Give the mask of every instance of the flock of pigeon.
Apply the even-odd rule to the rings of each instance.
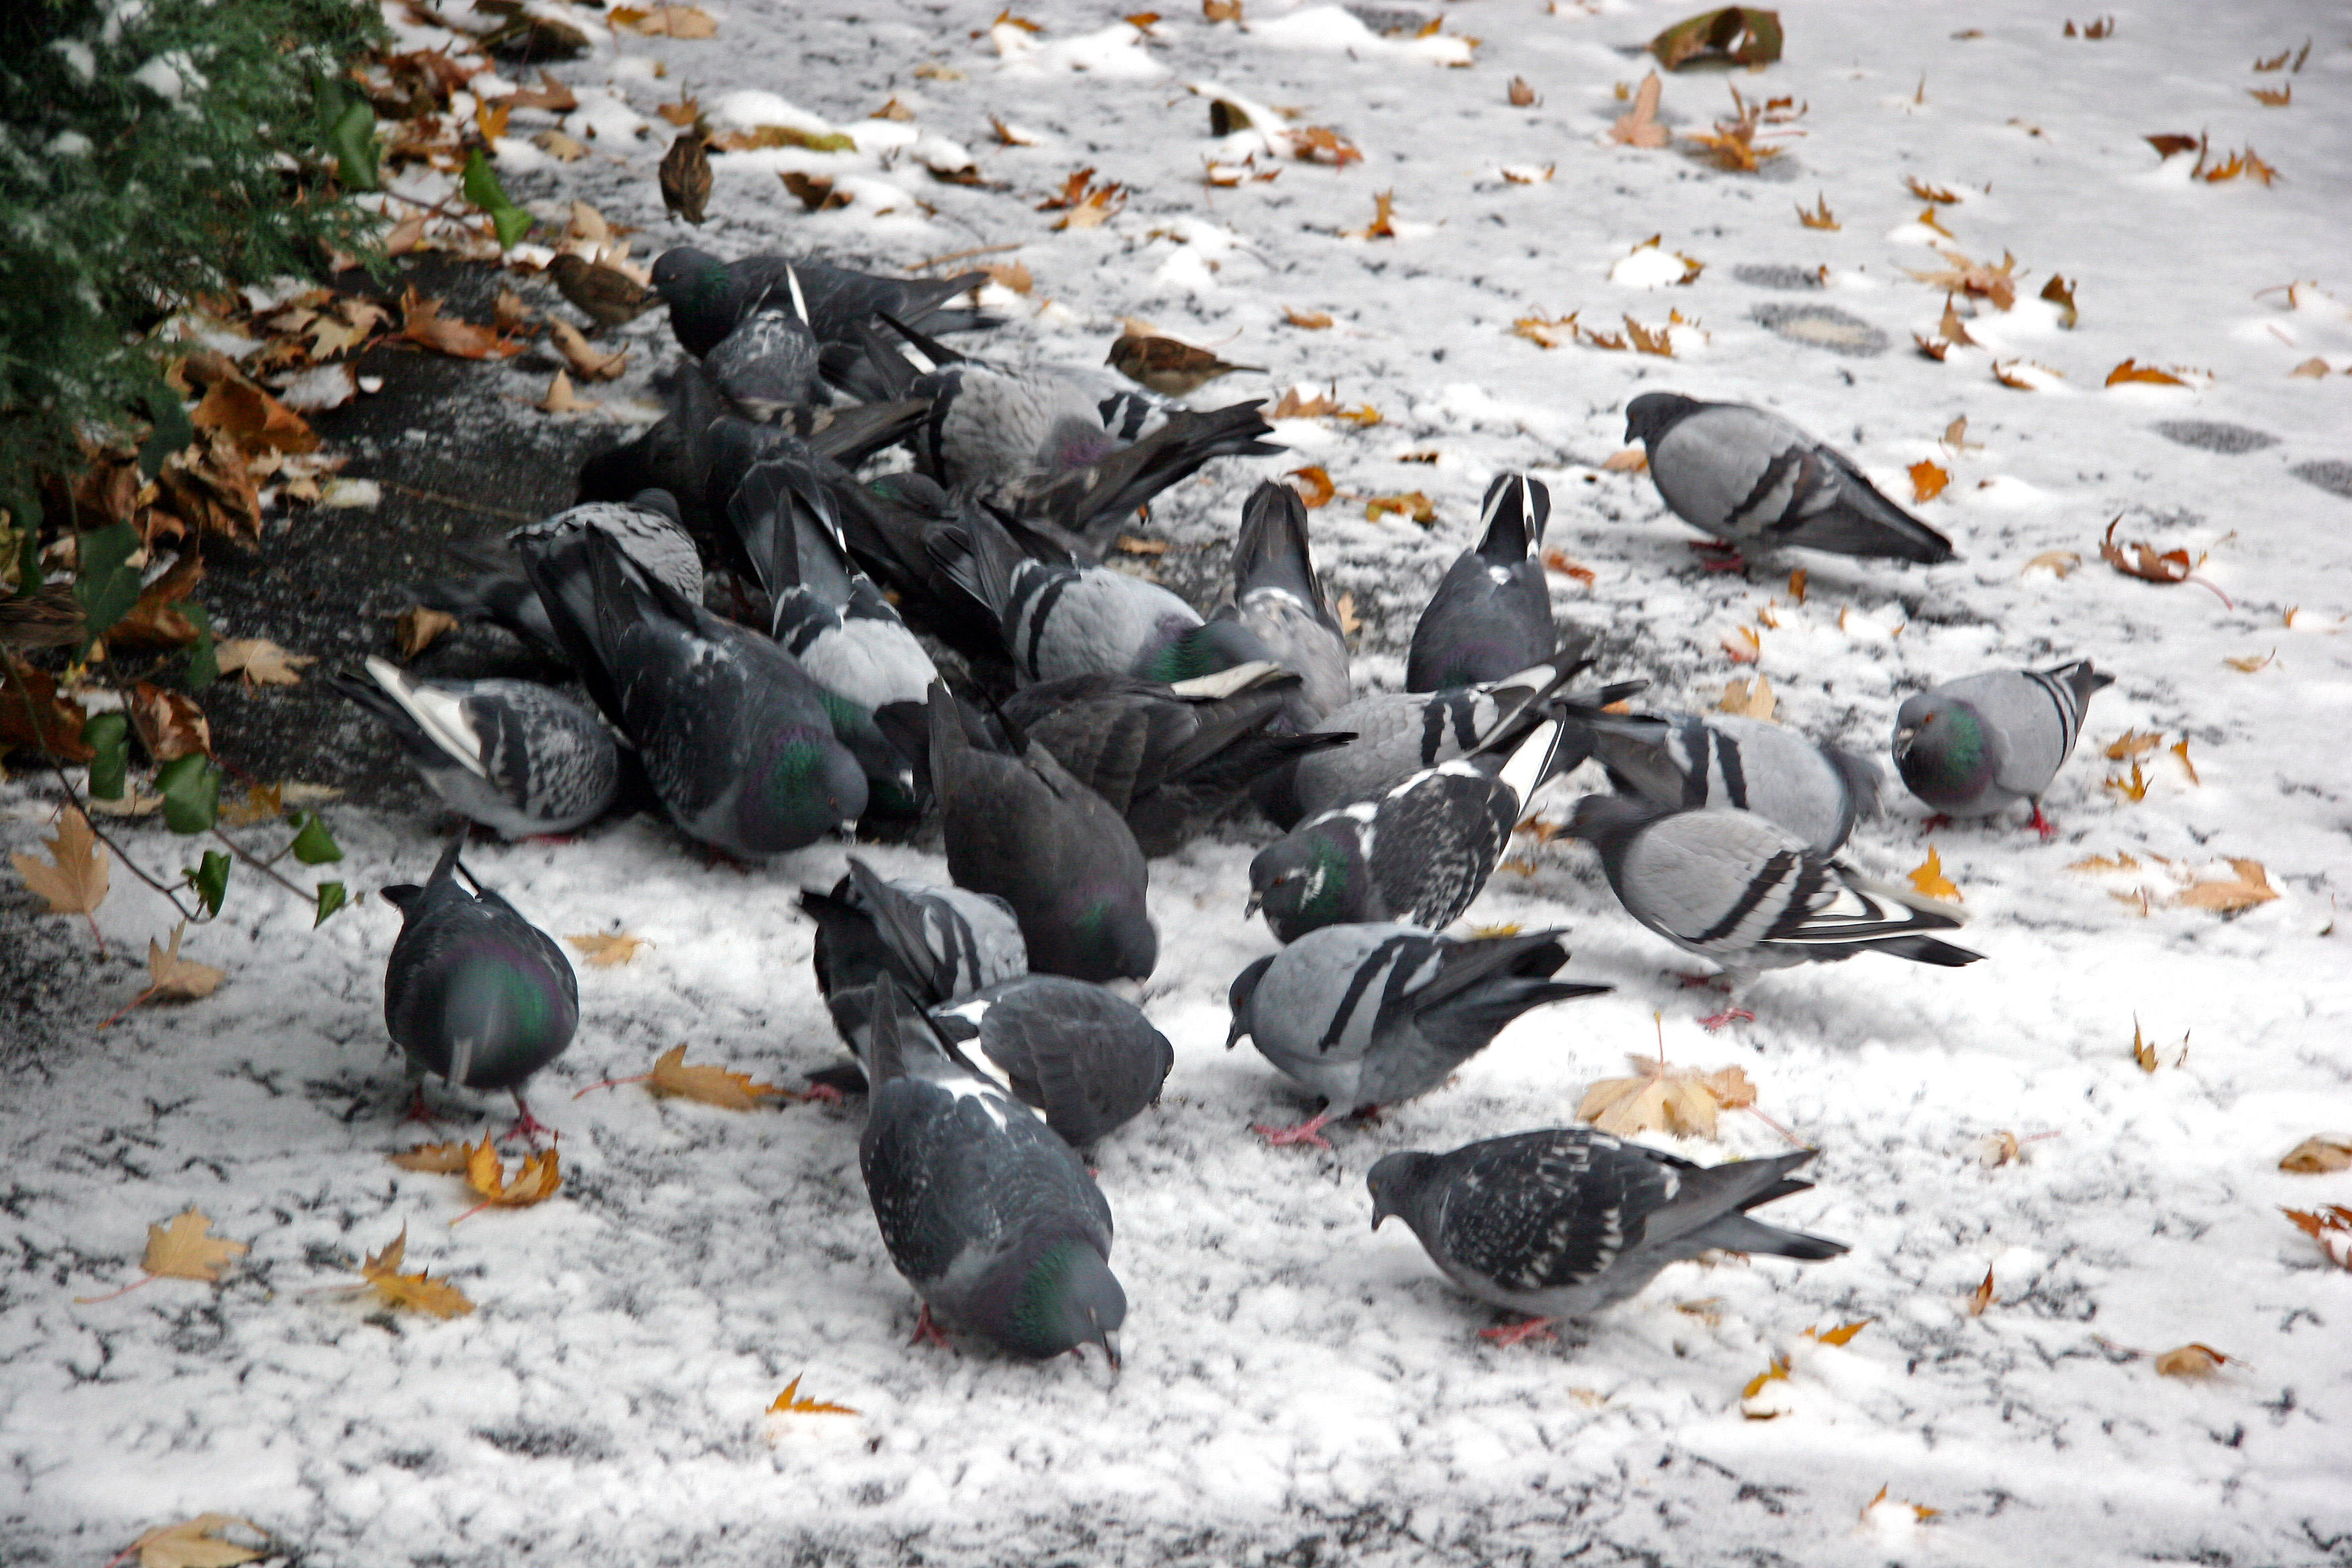
[[[1251,862],[1249,904],[1284,945],[1232,982],[1232,1028],[1322,1105],[1268,1142],[1319,1144],[1328,1123],[1431,1091],[1527,1010],[1609,989],[1563,979],[1560,931],[1444,935],[1486,885],[1545,782],[1593,758],[1618,792],[1580,799],[1571,819],[1629,915],[1729,975],[1871,952],[1959,966],[1952,907],[1864,878],[1835,854],[1877,802],[1877,765],[1778,725],[1728,715],[1631,712],[1643,682],[1570,690],[1590,660],[1555,625],[1539,553],[1550,497],[1532,478],[1500,475],[1485,497],[1482,539],[1445,574],[1412,634],[1403,692],[1354,693],[1346,637],[1316,575],[1300,496],[1271,482],[1249,496],[1234,542],[1230,595],[1210,613],[1100,559],[1141,505],[1214,458],[1276,452],[1256,402],[1199,413],[1169,400],[1234,367],[1164,339],[1123,337],[1107,371],[971,357],[938,340],[994,324],[954,304],[982,275],[908,283],[778,255],[730,261],[679,247],[652,272],[681,347],[660,423],[583,466],[580,502],[477,553],[471,575],[419,588],[419,602],[502,626],[568,665],[590,700],[525,680],[429,681],[375,658],[337,688],[388,723],[424,779],[460,815],[506,836],[569,833],[621,805],[651,805],[712,856],[753,863],[838,832],[905,836],[936,819],[951,886],[885,879],[854,856],[840,885],[801,900],[816,925],[815,979],[854,1060],[815,1078],[825,1090],[869,1092],[860,1164],[888,1255],[938,1321],[1023,1357],[1117,1343],[1127,1300],[1108,1266],[1113,1218],[1080,1153],[1153,1103],[1174,1059],[1169,1042],[1119,988],[1153,972],[1160,941],[1145,906],[1148,862],[1245,801],[1283,832]],[[1374,1224],[1400,1216],[1458,1287],[1530,1320],[1487,1334],[1512,1342],[1637,1292],[1664,1265],[1715,1247],[1814,1260],[1846,1248],[1748,1217],[1750,1209],[1801,1190],[1809,1150],[1707,1168],[1586,1129],[1555,1129],[1381,1159],[1369,1173]],[[385,1021],[415,1073],[515,1095],[524,1133],[540,1132],[520,1091],[575,1033],[577,984],[559,948],[461,865],[462,832],[423,886],[385,889],[404,918],[386,971]],[[1652,393],[1626,410],[1661,495],[1718,553],[1790,545],[1930,563],[1951,559],[1950,542],[1876,491],[1850,461],[1766,410]],[[1902,704],[1892,754],[1905,784],[1943,816],[1984,817],[2039,798],[2076,741],[2088,698],[2110,679],[2085,662],[1968,676]],[[899,445],[913,466],[861,479],[867,459]]]

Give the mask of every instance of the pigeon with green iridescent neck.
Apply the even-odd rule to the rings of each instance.
[[[1893,753],[1899,773],[1911,792],[1945,818],[1990,816],[2022,801],[2032,805],[2030,823],[2046,841],[2057,832],[2042,813],[2041,799],[2075,744],[2089,700],[2116,678],[2096,671],[2088,658],[2047,669],[1991,671],[1945,683],[1904,701],[1897,714]]]
[[[1408,653],[1405,685],[1409,692],[1425,692],[1500,679],[1553,657],[1561,645],[1550,606],[1549,584],[1538,553],[1551,503],[1548,487],[1523,475],[1505,473],[1491,482],[1482,507],[1482,538],[1451,564],[1415,626]]]
[[[522,1091],[528,1079],[563,1052],[573,1037],[579,1019],[576,977],[555,941],[530,924],[502,896],[480,884],[457,858],[466,840],[461,835],[445,849],[425,884],[386,887],[383,896],[402,910],[403,923],[385,972],[384,1016],[388,1031],[417,1074],[439,1074],[451,1087],[508,1090],[513,1097],[525,1134],[544,1131],[531,1115]]]
[[[1027,1106],[952,1053],[890,978],[879,983],[867,1066],[873,1088],[859,1147],[860,1169],[890,1261],[924,1300],[915,1338],[943,1338],[942,1326],[971,1334],[1012,1355],[1041,1360],[1098,1343],[1115,1369],[1128,1300],[1108,1264],[1114,1227],[1108,1205],[1074,1150]]]

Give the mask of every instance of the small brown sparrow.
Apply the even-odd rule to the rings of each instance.
[[[1174,398],[1186,395],[1213,379],[1235,372],[1259,372],[1262,368],[1224,362],[1210,351],[1165,337],[1140,334],[1125,331],[1113,344],[1106,363],[1131,380],[1155,393]]]
[[[654,300],[650,292],[622,270],[602,264],[590,262],[574,253],[559,253],[549,265],[548,271],[564,299],[593,320],[598,329],[619,326],[645,311]]]
[[[667,210],[698,226],[705,221],[705,206],[712,190],[713,179],[705,139],[698,130],[690,129],[681,133],[660,163],[658,173],[659,186]]]

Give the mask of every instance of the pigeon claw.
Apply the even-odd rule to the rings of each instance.
[[[1928,834],[1951,827],[1955,821],[1948,814],[1938,812],[1931,815],[1923,821],[1921,827],[1922,834]]]
[[[511,1092],[519,1113],[519,1119],[505,1133],[506,1138],[523,1138],[536,1146],[542,1135],[551,1140],[560,1139],[560,1132],[539,1121],[531,1112],[520,1089]]]
[[[1327,1109],[1306,1122],[1286,1129],[1261,1123],[1252,1123],[1252,1131],[1263,1138],[1269,1148],[1308,1144],[1328,1151],[1334,1146],[1321,1135],[1321,1129],[1334,1118],[1334,1110]]]
[[[2058,828],[2046,818],[2038,801],[2033,804],[2029,825],[2038,832],[2042,842],[2048,843],[2057,836]]]
[[[1727,1007],[1723,1011],[1698,1020],[1700,1026],[1711,1031],[1716,1031],[1735,1021],[1755,1022],[1755,1014],[1743,1007]]]
[[[803,1100],[836,1105],[844,1103],[845,1097],[840,1089],[829,1083],[813,1082],[801,1092]]]
[[[1532,1340],[1558,1338],[1551,1326],[1554,1320],[1537,1316],[1515,1325],[1500,1325],[1479,1331],[1477,1337],[1492,1342],[1501,1348],[1514,1347]]]
[[[914,1331],[908,1342],[909,1346],[928,1343],[949,1349],[952,1348],[949,1338],[932,1318],[929,1307],[927,1301],[922,1305]]]
[[[1711,573],[1744,573],[1748,566],[1737,546],[1725,542],[1714,540],[1689,541],[1689,548],[1699,555],[1698,563],[1704,571]]]

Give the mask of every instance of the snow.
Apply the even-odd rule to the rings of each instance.
[[[448,1228],[467,1199],[456,1180],[385,1164],[404,1091],[380,1020],[394,913],[373,890],[415,878],[436,853],[434,822],[330,809],[352,908],[314,933],[306,908],[238,873],[226,915],[184,951],[230,977],[210,998],[45,1055],[0,1108],[9,1160],[0,1527],[13,1556],[100,1563],[143,1530],[209,1509],[254,1518],[319,1561],[2319,1563],[2352,1561],[2352,1288],[2279,1208],[2352,1201],[2352,1176],[2294,1176],[2275,1161],[2307,1134],[2352,1127],[2343,735],[2352,721],[2349,47],[2332,32],[2293,76],[2248,67],[2312,32],[2313,12],[2146,0],[2097,42],[2059,37],[2060,16],[2030,0],[1983,0],[1962,14],[1841,0],[1785,8],[1790,57],[1758,76],[1690,69],[1666,78],[1662,119],[1685,131],[1729,111],[1725,84],[1810,105],[1788,152],[1757,176],[1607,142],[1647,58],[1631,51],[1689,5],[1492,0],[1419,9],[1446,30],[1425,40],[1328,6],[1247,0],[1247,24],[1172,7],[1149,34],[1075,0],[993,8],[866,0],[855,19],[797,0],[738,0],[707,43],[625,37],[561,68],[600,156],[533,174],[638,227],[640,250],[791,247],[885,268],[1016,242],[1035,291],[1006,298],[992,352],[1098,364],[1122,315],[1146,317],[1266,374],[1233,375],[1197,402],[1297,387],[1381,410],[1368,427],[1285,421],[1297,454],[1221,465],[1153,509],[1160,571],[1197,591],[1220,570],[1247,488],[1307,461],[1343,493],[1312,516],[1327,584],[1365,620],[1359,688],[1400,678],[1399,656],[1429,584],[1470,538],[1487,479],[1516,466],[1551,485],[1549,542],[1597,575],[1553,579],[1561,618],[1596,631],[1597,674],[1703,708],[1759,669],[1782,718],[1883,759],[1895,707],[1937,679],[2089,656],[2117,682],[2048,798],[2048,845],[2011,820],[1931,836],[1974,922],[1963,939],[1988,956],[1961,971],[1864,959],[1779,973],[1745,996],[1758,1021],[1717,1037],[1668,973],[1689,961],[1618,910],[1572,845],[1534,850],[1533,876],[1502,875],[1467,918],[1567,928],[1569,975],[1617,989],[1518,1022],[1440,1090],[1357,1128],[1330,1152],[1262,1149],[1250,1122],[1295,1119],[1300,1101],[1253,1051],[1225,1049],[1225,987],[1271,946],[1243,895],[1259,828],[1237,827],[1154,865],[1151,903],[1164,937],[1145,1001],[1178,1065],[1161,1104],[1099,1151],[1131,1310],[1115,1384],[1099,1360],[1043,1365],[907,1347],[916,1304],[881,1249],[856,1168],[857,1109],[792,1106],[749,1115],[591,1086],[646,1069],[663,1048],[788,1083],[836,1050],[809,977],[810,930],[793,899],[843,869],[839,845],[751,874],[712,866],[641,819],[564,845],[476,847],[467,858],[526,914],[557,933],[618,929],[652,944],[621,969],[581,969],[583,1027],[533,1105],[562,1131],[565,1192]],[[1569,1121],[1585,1085],[1664,1047],[1676,1065],[1740,1065],[1772,1116],[1822,1150],[1770,1218],[1851,1244],[1832,1262],[1678,1266],[1563,1342],[1497,1351],[1473,1337],[1495,1316],[1452,1289],[1400,1226],[1368,1232],[1363,1173],[1380,1155]],[[1624,444],[1622,409],[1640,391],[1769,405],[1907,498],[1906,468],[1931,458],[1952,474],[1920,510],[1963,558],[1934,569],[1799,554],[1746,578],[1702,574],[1645,477],[1601,470]],[[647,115],[689,82],[720,124],[845,125],[856,154],[720,156],[710,223],[698,231],[664,218],[653,169],[671,133]],[[1211,190],[1207,106],[1170,79],[1281,105],[1361,146],[1346,168],[1285,161],[1274,180]],[[164,1280],[119,1300],[76,1305],[132,1279],[144,1226],[195,1204],[253,1251],[219,1288]],[[332,1292],[406,1226],[409,1266],[457,1281],[481,1306],[451,1323],[375,1316]],[[1984,347],[1927,360],[1943,292],[1908,278],[1937,252],[2018,259],[2021,300],[1954,302]],[[1581,311],[1587,329],[1683,313],[1676,362],[1511,334],[1515,319]],[[2206,184],[2140,138],[2202,130],[2217,151],[2258,146],[2279,183]],[[2230,919],[2166,901],[2231,856],[2266,867],[2280,898]],[[1922,808],[1899,790],[1851,850],[1866,870],[1897,878],[1925,856]],[[2119,574],[2095,547],[2111,518],[2120,538],[2200,555],[2227,593]],[[1126,209],[1092,231],[1034,209],[1082,163],[1129,189]],[[931,182],[912,159],[889,166],[876,128],[973,148],[987,185]],[[1884,336],[1884,353],[1810,342],[1765,324],[1770,307],[1831,305]],[[2117,795],[2103,749],[2128,729],[2188,739],[2197,780],[2165,750],[2142,757],[2145,799]],[[165,930],[162,903],[121,874],[98,921],[112,944]],[[1654,1140],[1704,1161],[1783,1147],[1761,1121],[1727,1115],[1719,1142]],[[1706,269],[1686,288],[1616,275],[1653,233]],[[2232,1359],[2202,1381],[2162,1378],[2131,1352],[2204,1342]],[[35,779],[0,785],[10,848],[32,848],[47,810]],[[857,196],[805,215],[768,169],[819,166]],[[2126,357],[2210,373],[2189,388],[2102,385]],[[438,1093],[444,1137],[504,1125],[494,1098]],[[1949,239],[1915,223],[1904,174],[1950,186]],[[2197,418],[2275,437],[2252,447],[2182,444],[2158,424]],[[1421,489],[1439,521],[1366,521],[1361,498]],[[857,1416],[768,1416],[795,1375]],[[944,876],[935,853],[866,847],[885,875]],[[1393,190],[1400,239],[1341,238]],[[2072,331],[2033,296],[2053,270],[2074,285]],[[2001,384],[1990,363],[2053,367],[2046,391]],[[125,829],[152,865],[186,852],[157,831]],[[1037,147],[1001,144],[991,115],[1036,126]],[[1824,196],[1843,226],[1810,230],[1794,207]],[[1549,182],[1500,186],[1498,165],[1554,166]],[[2242,89],[2292,81],[2293,104],[2264,108]],[[2137,871],[2069,869],[2090,856],[2134,856]],[[2010,1131],[2018,1162],[1988,1165],[1984,1141]],[[1285,308],[1334,316],[1322,331],[1284,324]],[[2053,550],[2083,563],[2067,575],[2026,563]],[[1847,1346],[1802,1336],[1871,1320]]]

